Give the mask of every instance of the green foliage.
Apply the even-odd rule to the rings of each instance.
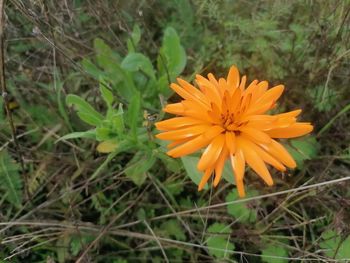
[[[78,0],[60,5],[49,1],[14,1],[5,7],[7,24],[5,39],[5,77],[14,125],[25,167],[23,172],[19,168],[10,125],[0,97],[0,171],[1,239],[0,261],[13,262],[75,262],[91,243],[86,260],[96,262],[164,262],[164,252],[169,262],[288,262],[288,258],[301,258],[305,261],[346,261],[350,244],[346,223],[350,215],[348,209],[339,209],[339,204],[346,204],[350,193],[346,183],[313,188],[225,206],[222,203],[239,200],[234,187],[234,174],[229,162],[225,163],[222,181],[215,189],[211,187],[212,177],[206,187],[209,191],[197,192],[194,182],[198,184],[204,174],[197,171],[198,156],[173,158],[166,155],[165,143],[154,138],[154,122],[167,117],[161,110],[164,104],[179,101],[168,85],[181,74],[184,79],[192,80],[194,75],[212,73],[219,77],[224,75],[231,64],[236,64],[250,83],[254,78],[270,81],[269,87],[284,83],[286,90],[278,108],[287,109],[303,108],[303,120],[312,122],[318,135],[283,141],[301,169],[306,160],[311,160],[308,169],[295,170],[297,180],[276,180],[276,189],[285,190],[313,181],[316,185],[341,177],[347,179],[349,162],[348,101],[349,66],[349,1],[250,1],[175,0],[145,1],[90,1]],[[247,197],[255,195],[248,186],[262,183],[247,176],[245,180]],[[24,187],[28,190],[29,200],[24,203]],[[343,235],[330,231],[332,223]],[[146,219],[153,232],[144,223]]]
[[[8,202],[12,204],[15,208],[20,208],[22,203],[22,180],[21,176],[19,172],[20,169],[18,164],[9,156],[8,152],[4,150],[0,152],[0,187],[2,194]]]
[[[326,230],[328,231],[323,232],[321,236],[322,240],[320,244],[320,246],[324,251],[324,253],[327,257],[332,258],[339,260],[346,260],[350,259],[350,249],[349,251],[350,243],[350,236],[343,238],[334,231],[330,230]]]
[[[262,254],[263,262],[270,263],[287,263],[288,261],[289,260],[285,258],[288,257],[288,252],[284,247],[278,246],[272,244],[262,250]]]
[[[187,60],[185,50],[181,45],[180,40],[174,28],[169,27],[165,30],[162,44],[157,61],[157,65],[159,73],[158,86],[160,92],[166,96],[170,95],[168,87],[169,82],[173,82],[178,75],[184,70]]]
[[[136,153],[134,157],[130,160],[125,171],[125,173],[136,185],[141,186],[144,182],[146,180],[147,176],[146,172],[153,166],[156,160],[155,156],[151,153],[141,151]]]
[[[185,156],[181,158],[181,159],[187,175],[194,183],[198,185],[200,182],[203,175],[203,172],[201,172],[197,169],[197,165],[199,160],[199,157],[195,156]],[[232,172],[232,167],[229,162],[226,162],[224,168],[222,176],[226,181],[232,184],[235,184],[233,170]],[[207,184],[204,188],[204,189],[208,189],[208,188]]]
[[[238,220],[243,223],[255,223],[257,219],[257,213],[255,209],[250,207],[247,202],[243,202],[245,203],[240,203],[227,205],[227,213],[233,216]],[[226,196],[225,202],[229,202],[234,201],[239,199],[238,193],[236,189],[232,191]],[[247,193],[247,198],[258,194],[257,193],[256,191],[250,189]]]
[[[230,242],[230,235],[231,231],[230,227],[224,224],[220,223],[215,223],[208,227],[207,232],[210,236],[209,238],[208,236],[206,243],[208,247],[209,251],[210,254],[217,258],[228,258],[230,254],[225,251],[225,250],[229,251],[233,251],[235,248],[234,244]]]
[[[94,236],[86,235],[75,235],[77,236],[72,236],[70,239],[70,249],[73,256],[77,256],[85,246],[94,240],[95,238]]]
[[[203,173],[198,170],[197,167],[198,162],[199,158],[194,156],[185,156],[181,158],[183,165],[186,171],[187,176],[196,184],[198,185],[200,182],[203,175]],[[207,189],[207,186],[205,186],[205,189]]]
[[[175,238],[175,239],[180,241],[184,241],[186,240],[186,236],[181,226],[177,220],[171,219],[172,220],[168,220],[162,223],[159,230],[157,230],[158,234],[159,234],[165,237],[171,238]]]
[[[299,169],[303,168],[304,161],[309,160],[310,160],[316,157],[320,148],[319,144],[314,136],[308,136],[299,139],[295,139],[291,140],[290,145],[286,146],[288,150],[291,154],[297,163]]]
[[[140,71],[145,73],[146,75],[152,79],[155,79],[155,74],[152,63],[151,62],[148,57],[140,53],[129,53],[123,60],[121,64],[121,68],[129,72],[136,72]]]

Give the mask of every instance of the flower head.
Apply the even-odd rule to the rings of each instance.
[[[274,139],[298,137],[310,133],[314,128],[309,122],[297,122],[296,117],[301,113],[300,109],[284,113],[272,115],[266,113],[276,106],[276,102],[284,91],[284,85],[279,85],[268,89],[268,82],[255,80],[246,87],[246,75],[240,79],[238,69],[233,65],[229,71],[227,79],[222,78],[218,80],[210,73],[207,78],[197,74],[196,81],[199,89],[184,80],[177,78],[178,84],[172,83],[171,88],[184,99],[181,102],[167,105],[163,110],[168,113],[174,114],[179,116],[156,123],[157,129],[163,132],[155,136],[160,139],[172,141],[168,146],[169,150],[167,154],[175,158],[190,154],[205,148],[198,163],[197,168],[204,173],[197,190],[202,190],[210,177],[214,175],[214,186],[218,185],[222,175],[224,165],[227,159],[231,162],[238,192],[241,197],[245,195],[243,182],[246,164],[260,176],[268,186],[273,185],[273,180],[265,162],[280,171],[285,171],[286,167],[295,168],[296,164],[294,160],[284,147]]]

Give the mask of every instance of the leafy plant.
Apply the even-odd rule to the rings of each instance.
[[[334,231],[330,230],[324,231],[321,236],[322,240],[320,246],[324,251],[325,255],[330,258],[333,258],[339,260],[349,260],[350,258],[350,249],[349,251],[350,243],[350,236],[343,238]]]
[[[0,188],[7,201],[17,208],[20,208],[22,203],[22,179],[19,172],[20,169],[18,164],[10,157],[7,151],[3,150],[0,154]]]
[[[298,139],[294,139],[290,141],[290,145],[285,146],[291,154],[295,160],[299,169],[303,168],[304,162],[304,161],[309,160],[316,157],[320,148],[319,144],[314,136],[307,136],[309,137],[305,137]]]
[[[238,220],[243,223],[255,223],[257,219],[257,213],[255,209],[251,207],[245,202],[246,203],[242,203],[232,204],[227,205],[227,213],[233,216]],[[236,189],[232,191],[226,196],[225,201],[228,202],[234,201],[239,199],[238,193]],[[257,195],[257,192],[253,190],[249,190],[247,193],[247,198]]]
[[[235,248],[234,244],[230,242],[230,235],[231,231],[230,227],[224,224],[220,223],[215,223],[208,227],[207,231],[211,236],[207,238],[206,243],[208,247],[209,251],[210,254],[217,258],[222,258],[229,257],[230,254],[224,251],[225,250],[231,251],[235,249]]]
[[[82,64],[86,71],[99,80],[99,89],[107,109],[104,116],[83,98],[77,95],[69,94],[66,98],[67,105],[73,105],[76,109],[78,117],[87,124],[96,128],[82,132],[74,132],[61,137],[60,140],[83,138],[89,138],[98,141],[97,151],[101,153],[110,153],[109,159],[121,152],[130,151],[134,153],[134,157],[128,163],[125,173],[135,184],[140,185],[145,181],[147,171],[152,168],[156,160],[155,153],[155,144],[148,139],[152,136],[146,126],[142,125],[143,109],[148,108],[160,110],[158,99],[159,91],[165,96],[169,96],[168,88],[165,89],[162,85],[168,86],[168,81],[172,81],[176,76],[182,72],[186,64],[186,55],[175,30],[169,27],[165,29],[162,46],[157,60],[158,72],[156,73],[150,59],[142,53],[136,52],[141,35],[140,27],[135,26],[128,43],[129,53],[123,58],[115,52],[101,39],[95,39],[94,44],[97,66],[91,60],[83,59]]]

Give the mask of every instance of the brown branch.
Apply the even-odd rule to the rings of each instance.
[[[20,146],[17,139],[15,126],[13,120],[12,113],[9,107],[8,94],[6,86],[5,67],[4,56],[5,58],[4,49],[4,39],[5,17],[5,12],[4,8],[6,0],[0,0],[0,81],[1,91],[4,103],[4,106],[9,123],[11,130],[16,152],[18,154],[18,158],[21,166],[24,177],[25,183],[25,188],[24,186],[26,198],[28,198],[27,185],[28,187],[27,178],[25,175],[25,168],[23,158],[21,151]]]

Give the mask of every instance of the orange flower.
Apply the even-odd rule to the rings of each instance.
[[[221,178],[225,161],[229,159],[232,166],[239,195],[243,197],[245,193],[243,182],[246,163],[262,178],[267,185],[273,185],[273,180],[265,164],[269,164],[281,171],[285,171],[286,167],[295,168],[296,164],[294,160],[284,147],[273,138],[289,138],[298,137],[310,133],[314,128],[309,122],[297,122],[296,117],[301,113],[301,109],[274,115],[266,114],[270,109],[274,108],[284,89],[284,85],[278,85],[268,90],[268,82],[255,80],[246,87],[246,75],[240,79],[238,69],[232,65],[226,79],[222,78],[218,80],[210,73],[207,78],[197,74],[196,79],[199,89],[184,80],[177,78],[178,84],[172,83],[171,88],[184,99],[181,102],[167,105],[163,111],[180,116],[156,123],[156,128],[164,132],[156,135],[158,139],[173,141],[167,146],[171,149],[166,154],[175,158],[187,155],[206,147],[198,163],[198,170],[205,172],[198,187],[199,191],[203,189],[211,175],[215,173],[214,186],[217,186]]]

